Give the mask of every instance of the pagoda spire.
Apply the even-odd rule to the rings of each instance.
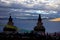
[[[40,13],[39,15],[37,25],[43,25]]]
[[[39,16],[38,21],[42,21],[40,13]]]
[[[9,20],[7,24],[10,25],[12,25],[12,27],[14,23],[13,22],[13,18],[12,20],[11,13],[9,19]]]
[[[45,34],[45,29],[42,22],[41,15],[39,14],[37,25],[35,26],[34,31],[40,32],[44,32]]]

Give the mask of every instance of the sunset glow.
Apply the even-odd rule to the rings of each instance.
[[[57,18],[53,19],[49,20],[49,21],[53,21],[57,22],[60,21],[60,18]]]

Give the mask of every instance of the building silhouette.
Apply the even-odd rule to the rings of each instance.
[[[3,29],[4,32],[1,32],[0,35],[0,40],[60,40],[60,36],[55,33],[53,34],[55,35],[51,35],[47,33],[46,35],[45,33],[45,29],[42,22],[41,15],[39,13],[39,16],[37,24],[34,28],[34,30],[29,33],[21,33],[17,32],[17,28],[18,27],[14,26],[13,20],[11,16],[10,15],[9,20],[7,24]],[[44,34],[44,35],[43,36],[43,34]]]
[[[10,33],[15,32],[13,33],[17,32],[17,28],[18,27],[14,26],[13,20],[10,14],[10,17],[9,17],[7,25],[5,25],[5,28],[4,26],[3,31],[7,33],[7,32]]]
[[[34,31],[42,34],[45,33],[45,26],[44,28],[42,21],[40,13],[39,15],[37,24],[34,28]]]

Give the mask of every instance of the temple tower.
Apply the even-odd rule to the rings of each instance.
[[[7,25],[5,25],[5,27],[3,29],[4,32],[10,32],[8,33],[17,32],[17,28],[18,27],[14,26],[13,20],[11,16],[12,15],[10,15]]]
[[[39,13],[38,23],[37,21],[37,26],[35,26],[34,31],[37,32],[41,33],[45,33],[45,29],[42,22],[41,15]]]

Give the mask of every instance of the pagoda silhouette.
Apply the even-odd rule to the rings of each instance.
[[[8,20],[9,20],[7,24],[6,26],[5,24],[5,27],[3,29],[4,32],[9,32],[10,33],[15,32],[13,33],[17,32],[17,28],[18,27],[14,26],[13,20],[11,16],[11,14],[9,18]]]
[[[42,22],[41,15],[39,14],[38,20],[37,24],[34,29],[35,32],[38,32],[42,34],[45,33],[45,29]]]

